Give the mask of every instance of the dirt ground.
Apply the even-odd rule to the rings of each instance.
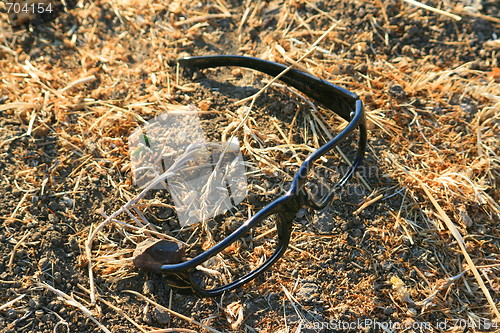
[[[425,1],[431,9],[396,0],[308,1],[145,1],[79,1],[74,8],[53,17],[51,21],[13,28],[3,8],[0,23],[0,332],[192,332],[211,331],[234,332],[500,332],[500,204],[500,5],[497,0]],[[230,128],[242,108],[234,103],[258,91],[271,78],[232,68],[183,75],[174,61],[184,55],[242,54],[291,65],[313,48],[313,43],[333,25],[332,29],[296,67],[357,93],[363,101],[368,116],[369,144],[363,168],[325,211],[302,210],[296,219],[290,248],[269,272],[240,289],[217,298],[201,299],[172,290],[161,275],[136,270],[131,263],[132,252],[143,234],[110,223],[96,233],[91,254],[97,299],[92,304],[85,242],[104,219],[140,191],[132,182],[128,136],[140,125],[176,105],[193,105],[203,111],[202,124],[211,138],[220,140],[219,130]],[[244,146],[245,159],[256,159],[265,199],[253,200],[252,213],[282,193],[289,179],[275,170],[293,171],[308,152],[287,149],[300,141],[317,148],[309,104],[281,86],[273,86],[257,99],[246,130],[234,131]],[[168,235],[172,210],[161,205],[144,209],[146,217]],[[345,124],[330,112],[318,110],[332,134]],[[151,204],[167,196],[160,191],[146,198]],[[171,313],[151,301],[178,313]]]

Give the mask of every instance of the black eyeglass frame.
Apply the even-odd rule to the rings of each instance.
[[[168,283],[172,286],[179,289],[187,289],[202,297],[214,297],[235,289],[256,278],[271,266],[285,253],[291,237],[293,221],[298,211],[305,206],[317,210],[324,208],[330,201],[335,194],[335,190],[343,185],[352,177],[362,160],[366,150],[367,138],[366,119],[362,103],[357,95],[341,87],[296,69],[290,69],[280,77],[281,81],[295,88],[325,107],[330,109],[350,123],[334,138],[307,157],[298,170],[287,193],[264,207],[227,237],[208,250],[189,260],[181,263],[163,265],[160,270],[165,273]],[[193,275],[197,271],[196,267],[222,251],[266,218],[276,213],[276,218],[278,241],[276,250],[262,265],[245,275],[226,285],[213,289],[204,289],[199,286]],[[333,187],[330,193],[324,196],[319,203],[315,203],[305,188],[307,176],[315,161],[329,152],[342,140],[348,136],[355,128],[359,128],[358,149],[349,169],[346,173]],[[287,69],[285,65],[252,57],[224,55],[202,56],[180,58],[178,62],[181,67],[192,69],[201,69],[225,66],[235,66],[249,68],[275,77]]]

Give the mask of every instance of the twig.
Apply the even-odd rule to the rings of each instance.
[[[462,18],[459,16],[442,10],[423,4],[415,0],[403,0],[406,2],[413,5],[423,8],[436,13],[450,17],[456,20],[456,21],[460,21]]]
[[[34,123],[36,118],[36,111],[37,110],[33,109],[28,127],[28,129],[26,133],[26,136],[30,136],[32,132]]]
[[[482,19],[490,21],[496,23],[496,24],[500,24],[500,18],[494,17],[492,16],[479,13],[470,12],[465,10],[461,10],[460,13],[460,14],[467,15],[474,17],[482,18]]]
[[[297,308],[296,304],[300,304],[292,295],[284,285],[281,285],[283,290],[285,294],[289,300],[297,315],[297,316],[303,320],[307,320],[300,310]]]
[[[317,45],[338,25],[334,24],[317,39],[313,44],[309,50],[296,61],[294,62],[285,69],[271,80],[262,88],[256,93],[250,96],[240,100],[235,103],[235,105],[240,105],[250,100],[255,101],[255,99],[268,89],[267,88],[273,84],[278,80],[284,75],[292,69],[300,62],[316,50]]]
[[[16,207],[12,213],[10,217],[10,219],[14,219],[22,204],[23,204],[27,197],[29,193],[25,193]]]
[[[372,204],[378,201],[383,198],[383,194],[381,194],[376,197],[366,201],[354,212],[355,215],[359,215],[362,211]]]
[[[14,304],[26,296],[26,294],[23,294],[1,306],[0,307],[0,311],[7,308],[12,305]]]
[[[112,333],[105,326],[96,320],[88,309],[83,305],[70,296],[63,292],[47,284],[47,283],[42,282],[38,284],[38,285],[42,287],[51,291],[64,300],[67,304],[75,307],[79,309],[85,315],[90,319],[103,331],[107,333]]]
[[[60,92],[64,92],[80,84],[82,84],[96,80],[96,76],[92,75],[90,76],[76,80],[71,83],[64,88],[60,90]]]
[[[187,25],[204,21],[207,21],[213,19],[230,18],[232,14],[208,14],[206,15],[198,16],[187,19],[182,21],[178,21],[173,24],[175,27],[179,27],[185,25]]]
[[[8,268],[10,273],[11,272],[12,274],[13,263],[17,249],[21,246],[24,241],[30,234],[29,230],[17,243],[14,247],[11,253],[10,258],[8,264]]]

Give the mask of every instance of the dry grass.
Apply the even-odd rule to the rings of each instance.
[[[6,290],[17,281],[22,281],[22,291],[0,293],[0,316],[5,317],[8,309],[24,312],[30,300],[47,288],[92,319],[86,327],[107,331],[133,329],[156,332],[170,331],[163,325],[142,322],[141,300],[162,307],[178,318],[174,325],[217,332],[230,330],[297,331],[314,316],[324,321],[352,317],[390,319],[406,322],[459,319],[485,323],[499,322],[500,250],[500,194],[498,189],[500,176],[500,71],[493,55],[487,69],[478,69],[472,62],[460,60],[458,52],[476,52],[465,33],[434,42],[450,45],[454,61],[438,62],[435,55],[418,53],[416,44],[397,55],[381,51],[395,33],[388,5],[380,0],[362,2],[378,9],[377,15],[360,18],[369,29],[356,30],[350,22],[307,2],[289,1],[268,4],[248,1],[235,7],[224,0],[212,1],[199,6],[179,1],[112,1],[85,2],[52,25],[36,31],[14,31],[2,20],[0,27],[0,116],[1,120],[0,157],[11,162],[0,175],[20,196],[5,195],[6,213],[0,219],[5,237],[4,267],[10,272],[0,284]],[[174,60],[185,54],[215,54],[214,49],[287,63],[358,93],[365,101],[370,130],[367,165],[378,169],[376,175],[361,172],[352,183],[361,184],[365,196],[328,217],[337,224],[350,219],[364,225],[361,236],[345,230],[322,236],[299,228],[293,233],[290,249],[263,282],[250,283],[243,291],[214,300],[201,300],[198,313],[189,308],[172,311],[172,299],[141,296],[134,303],[116,288],[125,280],[140,286],[145,276],[133,269],[131,259],[135,245],[147,238],[170,238],[145,216],[151,207],[165,209],[171,206],[145,196],[132,183],[127,138],[134,129],[176,105],[193,104],[205,113],[224,114],[228,121],[222,137],[239,136],[244,154],[256,160],[257,175],[279,175],[283,181],[291,180],[284,167],[296,168],[305,156],[344,125],[333,113],[311,106],[309,115],[296,108],[290,125],[275,117],[260,118],[256,98],[225,106],[199,96],[199,85],[181,77]],[[70,224],[77,246],[72,263],[84,293],[77,297],[61,283],[61,291],[49,285],[59,267],[44,270],[35,263],[44,250],[40,248],[49,226],[58,224]],[[427,12],[405,3],[399,17],[406,22],[431,21],[435,24],[461,19],[455,30],[468,31],[461,24],[480,17],[498,30],[498,22],[489,15],[449,4]],[[32,197],[63,203],[68,209],[53,211],[42,221],[31,209],[37,205]],[[313,304],[301,298],[303,287],[312,280],[320,286]],[[28,252],[30,269],[16,271],[18,252]],[[361,276],[356,280],[345,267],[332,266],[343,256]],[[320,267],[342,244],[346,249],[327,267]],[[18,318],[3,325],[31,330]],[[255,308],[262,297],[268,301],[270,313]],[[60,316],[59,323],[77,325],[68,313]],[[37,240],[28,225],[38,226],[45,234]],[[483,42],[484,50],[498,50],[495,41]],[[296,143],[294,126],[302,125],[300,133],[303,143]],[[390,261],[398,268],[387,272],[382,263]],[[273,10],[277,12],[274,22],[263,20]],[[262,193],[272,198],[275,189],[262,188]],[[266,24],[274,24],[272,31],[258,29]],[[269,79],[267,87],[284,88]],[[312,102],[288,94],[304,105]],[[241,79],[240,73],[233,70],[231,79]],[[25,322],[36,315],[26,310]],[[250,206],[245,214],[251,215],[256,208]],[[102,317],[102,306],[110,311]],[[294,315],[305,322],[292,321]],[[260,39],[248,37],[257,33]]]

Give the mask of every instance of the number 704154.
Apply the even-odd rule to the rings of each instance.
[[[6,8],[8,14],[19,14],[23,13],[30,14],[28,13],[35,14],[52,13],[53,10],[51,2],[34,2],[30,3],[23,1],[22,3],[16,2],[13,3],[9,2],[5,2]]]

